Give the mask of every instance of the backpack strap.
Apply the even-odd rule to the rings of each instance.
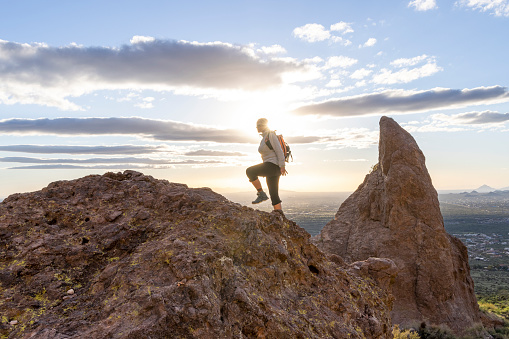
[[[270,150],[274,150],[273,146],[272,146],[269,138],[270,134],[270,133],[274,133],[275,135],[275,131],[269,131],[269,132],[265,138],[265,143],[269,148]]]

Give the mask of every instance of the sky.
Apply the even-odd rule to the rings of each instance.
[[[509,0],[322,1],[114,1],[0,1],[0,198],[16,193],[39,190],[55,181],[130,169],[192,187],[210,187],[220,192],[236,192],[252,190],[244,169],[262,161],[257,150],[260,139],[255,127],[257,118],[267,117],[270,128],[285,136],[295,160],[287,165],[288,175],[279,182],[282,190],[308,192],[355,190],[378,160],[378,124],[381,116],[390,116],[414,136],[425,156],[427,167],[437,190],[470,190],[485,184],[498,189],[509,187],[509,61]]]

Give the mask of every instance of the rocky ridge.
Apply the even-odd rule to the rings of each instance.
[[[348,262],[363,260],[373,257],[391,258],[399,269],[393,288],[395,300],[392,315],[394,323],[409,327],[424,321],[429,324],[444,325],[459,333],[480,323],[480,314],[470,275],[467,250],[460,240],[446,233],[438,201],[438,196],[425,165],[425,157],[412,136],[390,118],[382,117],[380,123],[379,161],[355,192],[341,205],[333,220],[327,224],[314,239],[317,246],[327,253],[338,255]]]
[[[337,256],[327,256],[311,243],[309,234],[293,222],[280,216],[258,211],[231,202],[207,188],[193,189],[131,171],[89,176],[77,180],[56,182],[37,192],[11,195],[0,204],[0,337],[8,338],[255,338],[392,338],[390,310],[392,298],[387,291],[395,275],[395,266],[390,260],[371,259],[348,266]],[[376,287],[374,280],[384,288]]]

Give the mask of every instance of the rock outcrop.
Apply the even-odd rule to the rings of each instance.
[[[136,172],[128,171],[123,173],[88,176],[78,180],[55,182],[39,192],[12,195],[0,203],[0,337],[10,338],[289,338],[391,338],[390,295],[351,271],[371,273],[386,282],[383,271],[391,266],[390,262],[366,261],[353,268],[341,267],[310,243],[310,235],[294,223],[278,215],[257,211],[231,202],[208,189],[191,189],[186,186],[152,178]]]
[[[425,165],[425,158],[412,136],[390,118],[382,117],[380,123],[379,161],[358,188],[340,207],[336,215],[313,240],[325,252],[343,257],[346,262],[365,260],[371,257],[388,258],[394,261],[399,271],[393,286],[395,300],[392,313],[394,323],[408,327],[422,321],[431,324],[449,326],[453,331],[460,332],[480,322],[480,314],[473,287],[466,248],[458,239],[446,233],[437,195]]]

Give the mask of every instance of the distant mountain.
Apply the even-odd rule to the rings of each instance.
[[[482,186],[474,190],[477,192],[480,193],[487,193],[491,192],[496,191],[496,189],[486,185],[482,185]]]
[[[504,191],[509,191],[509,186],[507,187],[502,188],[499,190]]]

